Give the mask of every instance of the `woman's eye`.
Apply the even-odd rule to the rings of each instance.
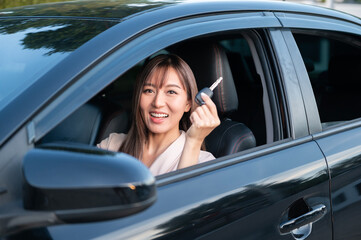
[[[145,89],[144,88],[143,93],[152,93],[154,91],[151,89]]]
[[[168,93],[171,94],[176,94],[178,93],[172,90],[169,90]]]

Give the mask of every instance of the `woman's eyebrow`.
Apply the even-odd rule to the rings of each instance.
[[[164,87],[175,87],[181,89],[183,88],[176,84],[168,84]],[[148,86],[156,88],[156,85],[152,83],[144,83],[144,86]]]
[[[151,83],[144,83],[144,86],[148,86],[155,87],[155,85]]]
[[[165,86],[168,87],[176,87],[182,89],[179,85],[175,84],[169,84]]]

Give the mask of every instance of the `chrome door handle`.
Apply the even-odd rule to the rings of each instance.
[[[280,228],[281,235],[282,234],[286,234],[290,233],[296,229],[297,229],[308,224],[313,223],[319,220],[326,214],[327,210],[325,205],[321,204],[314,207],[313,207],[311,211],[296,218],[290,220],[281,224],[279,228]]]

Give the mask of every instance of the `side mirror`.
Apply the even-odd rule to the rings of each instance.
[[[138,160],[124,153],[114,153],[91,147],[76,148],[64,145],[53,145],[35,149],[27,153],[23,161],[24,188],[23,201],[25,210],[53,212],[58,220],[69,223],[98,221],[119,218],[136,213],[145,209],[154,203],[156,199],[156,192],[155,179],[147,168]]]

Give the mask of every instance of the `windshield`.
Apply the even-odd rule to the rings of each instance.
[[[19,19],[4,20],[0,20],[0,110],[2,109],[25,89],[29,87],[54,66],[79,47],[98,34],[117,23],[109,21],[104,22],[102,21],[63,19],[27,19],[17,18]]]

